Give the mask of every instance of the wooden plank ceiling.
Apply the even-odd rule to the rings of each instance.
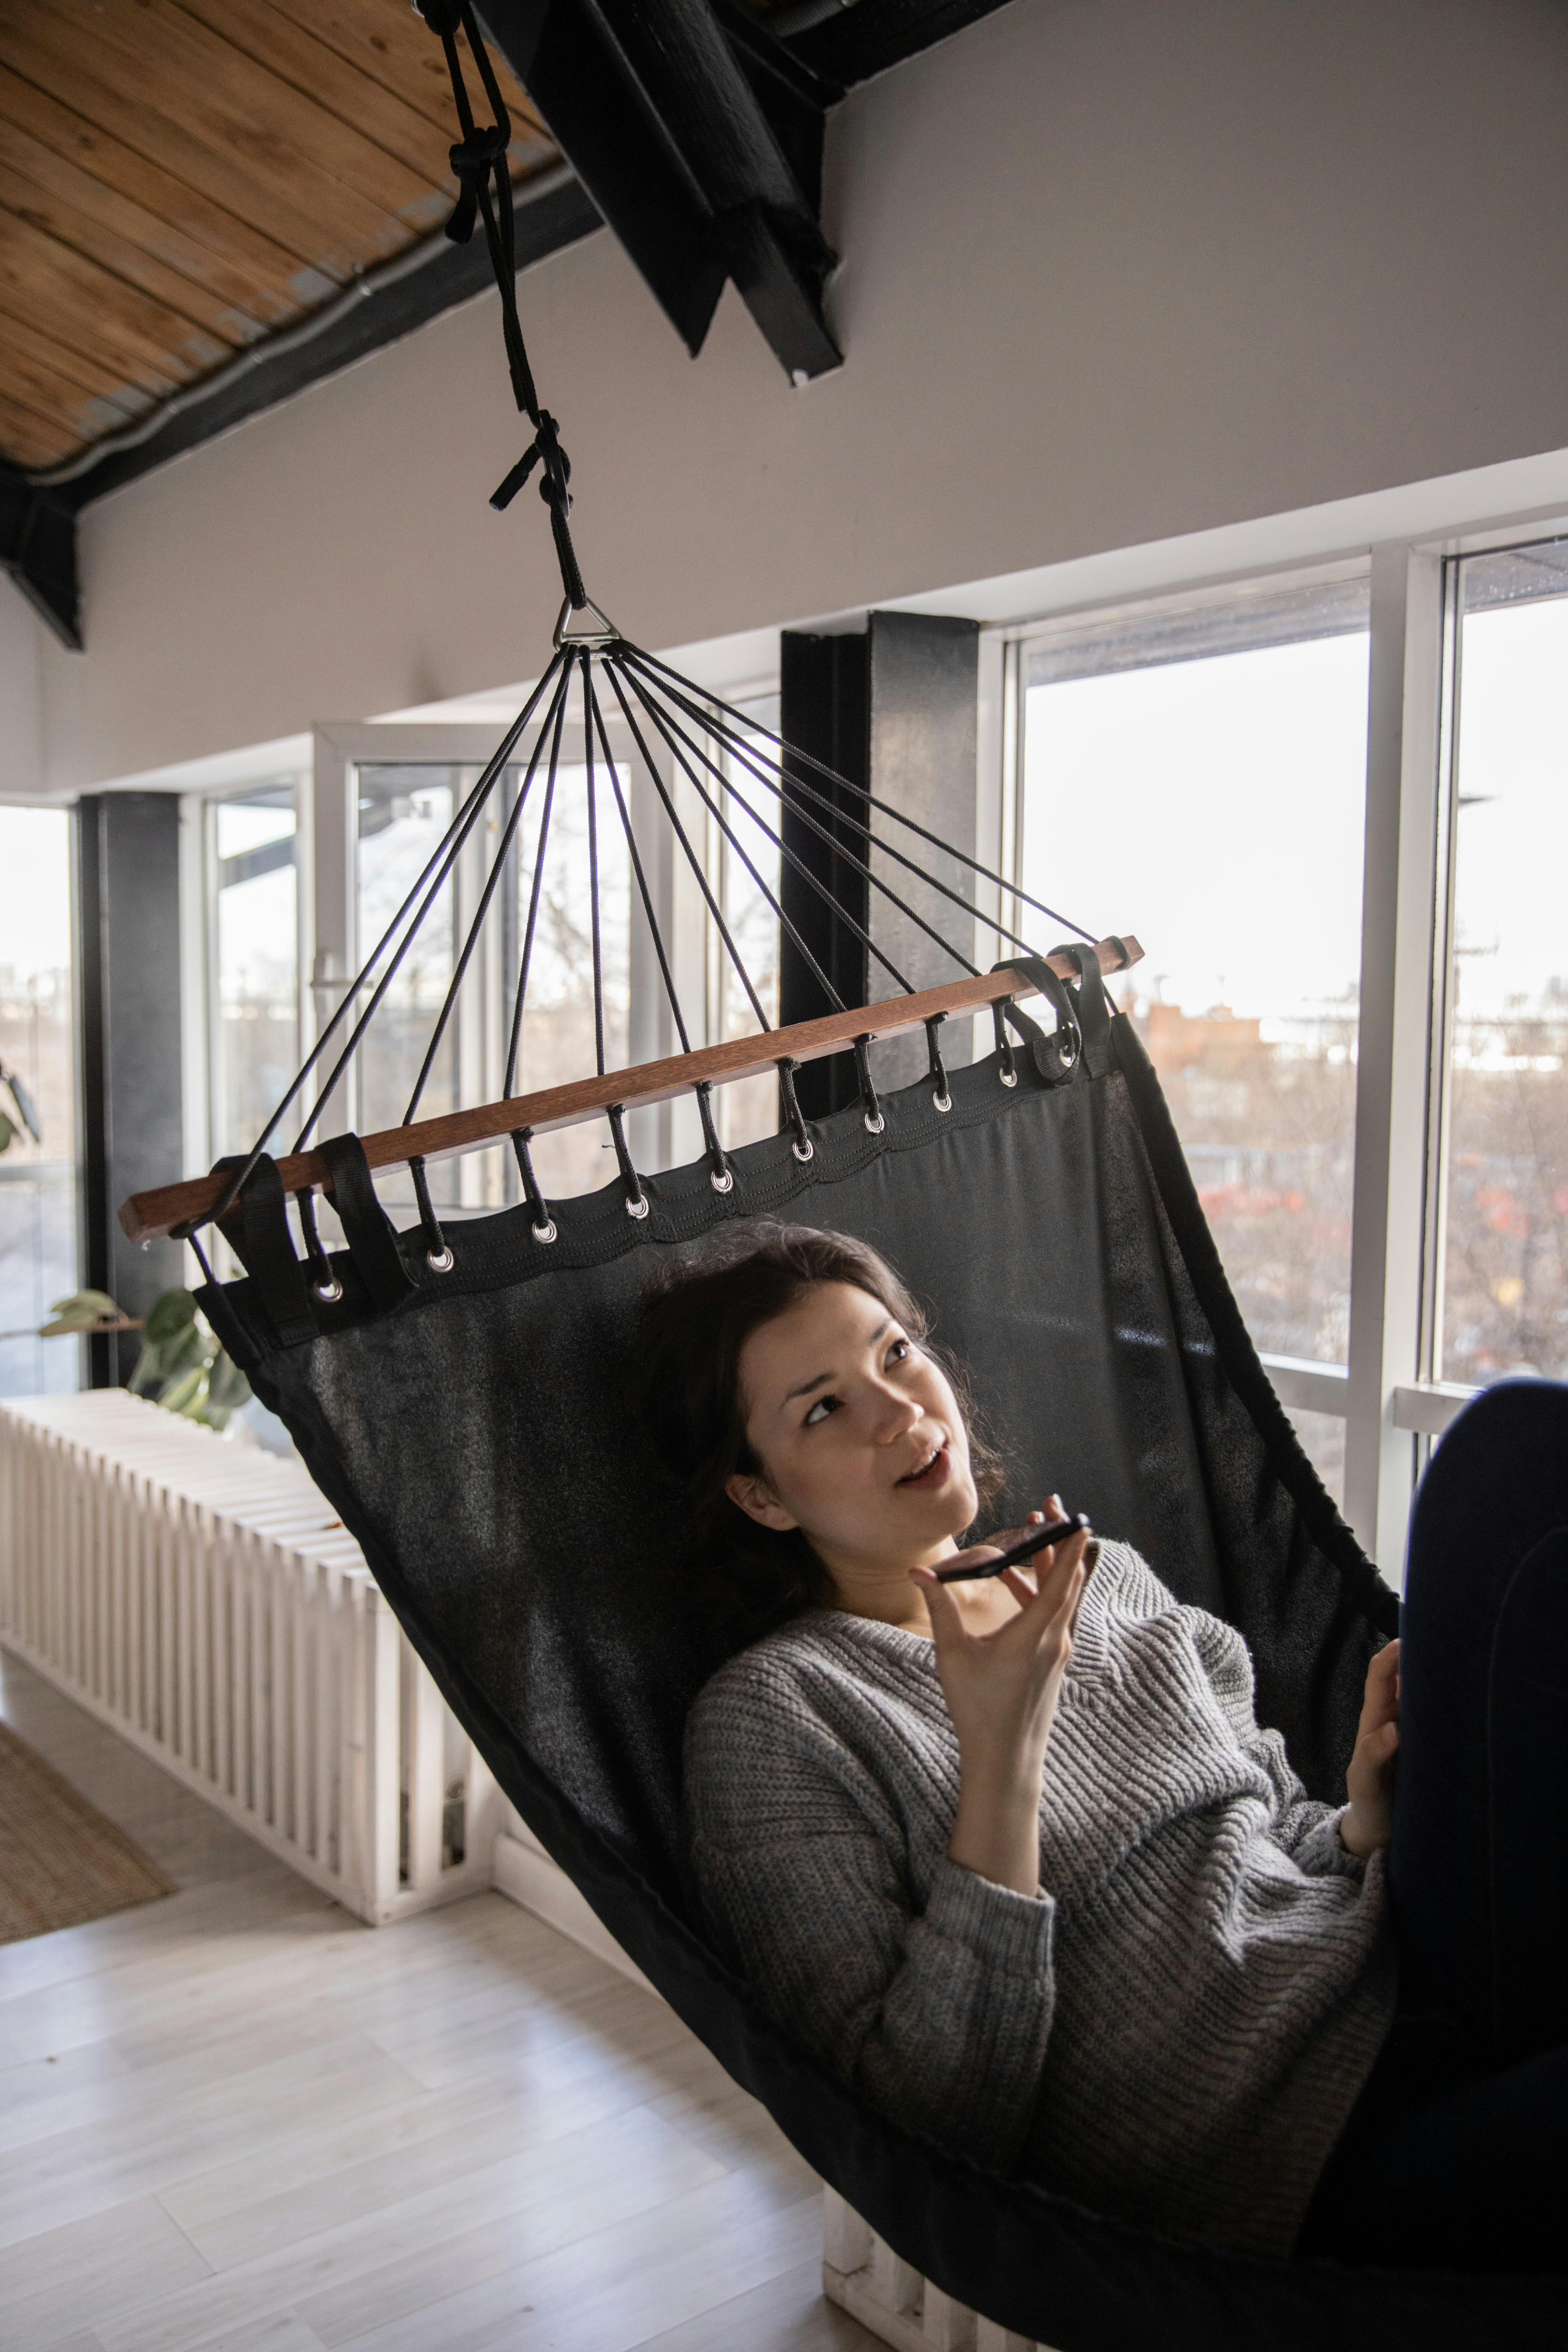
[[[359,275],[439,227],[456,194],[447,153],[458,132],[441,46],[405,0],[0,0],[0,456],[27,470],[68,461],[273,332],[297,324]],[[513,179],[525,179],[556,161],[556,152],[515,80],[497,59],[497,71],[513,121]]]

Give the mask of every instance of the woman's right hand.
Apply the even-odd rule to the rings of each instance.
[[[1046,1748],[1071,1648],[1071,1628],[1083,1585],[1088,1531],[1082,1531],[1036,1556],[1037,1585],[1014,1568],[998,1578],[1019,1605],[1016,1615],[993,1632],[971,1633],[955,1593],[929,1570],[911,1570],[926,1599],[933,1632],[937,1667],[958,1740],[961,1769],[961,1800],[949,1852],[951,1859],[987,1878],[1029,1895],[1038,1891],[1038,1807]],[[963,1557],[994,1557],[1002,1547],[990,1544]]]

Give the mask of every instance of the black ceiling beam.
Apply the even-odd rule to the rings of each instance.
[[[58,638],[71,650],[81,650],[74,512],[58,495],[33,483],[4,460],[0,460],[0,563]]]
[[[848,88],[866,80],[961,30],[1005,4],[1005,0],[846,0],[805,28],[786,37],[790,51],[806,66]],[[787,5],[780,14],[786,24],[793,12]]]
[[[818,225],[823,121],[842,88],[805,65],[758,26],[719,0],[480,0],[483,27],[524,86],[554,139],[693,354],[700,348],[726,279],[732,279],[786,373],[799,383],[842,364],[822,314],[822,289],[837,260]]]

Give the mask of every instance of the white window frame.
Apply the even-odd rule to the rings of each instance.
[[[993,623],[990,688],[982,699],[983,814],[986,766],[1002,785],[984,830],[999,854],[999,870],[1018,883],[1023,827],[1023,678],[1027,645],[1116,617],[1224,600],[1275,580],[1307,582],[1364,568],[1370,575],[1370,646],[1359,1027],[1348,1361],[1342,1366],[1267,1355],[1262,1360],[1286,1407],[1338,1416],[1346,1422],[1344,1515],[1392,1582],[1401,1582],[1414,1486],[1431,1447],[1477,1390],[1433,1378],[1442,1205],[1440,1113],[1446,1045],[1443,994],[1452,915],[1448,847],[1452,788],[1452,559],[1563,535],[1566,512],[1551,507],[1468,529],[1389,539],[1314,563],[1300,543],[1271,563],[1252,561],[1137,590],[1128,580],[1118,596],[1071,603],[1038,619]]]

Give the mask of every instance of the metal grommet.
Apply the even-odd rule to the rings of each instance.
[[[1069,1039],[1064,1042],[1059,1051],[1059,1059],[1063,1067],[1072,1067],[1077,1062],[1079,1050],[1077,1045]]]
[[[879,1111],[874,1116],[868,1113],[865,1115],[864,1124],[868,1132],[874,1135],[883,1132],[885,1126],[885,1118]]]
[[[625,1198],[625,1206],[626,1213],[635,1220],[641,1220],[648,1216],[649,1203],[646,1195],[640,1195],[635,1198],[629,1195]]]
[[[793,1156],[803,1164],[811,1160],[814,1157],[815,1145],[809,1139],[803,1145],[797,1141],[791,1145]]]
[[[426,1263],[433,1273],[445,1274],[452,1270],[455,1264],[454,1255],[449,1246],[444,1246],[439,1252],[426,1251]]]
[[[531,1228],[533,1240],[542,1245],[552,1244],[558,1239],[558,1230],[552,1219],[548,1221],[543,1226],[534,1225]]]
[[[333,1276],[329,1282],[313,1285],[315,1297],[325,1303],[334,1303],[341,1299],[343,1294],[342,1283]]]
[[[932,1095],[933,1108],[940,1113],[945,1114],[951,1111],[952,1105],[951,1094],[944,1092]]]
[[[721,1194],[727,1194],[733,1191],[734,1179],[731,1171],[726,1170],[721,1173],[710,1171],[710,1184],[715,1192]]]
[[[1017,1081],[1017,1075],[1016,1071],[1003,1071],[999,1074],[1002,1084],[1008,1087],[1016,1087]]]

